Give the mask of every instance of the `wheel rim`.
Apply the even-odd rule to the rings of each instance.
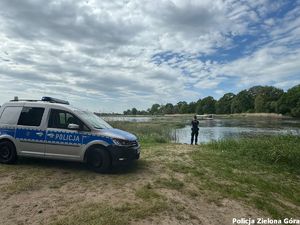
[[[10,156],[11,151],[10,150],[7,146],[3,146],[0,150],[0,157],[3,159],[8,159]]]
[[[103,162],[102,157],[101,158],[100,154],[96,153],[93,153],[91,156],[90,163],[91,163],[93,167],[101,167],[101,166]]]

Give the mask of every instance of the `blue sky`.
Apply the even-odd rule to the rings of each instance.
[[[300,83],[300,1],[274,0],[241,1],[233,0],[224,1],[220,0],[211,1],[207,0],[164,0],[160,1],[140,0],[114,1],[104,0],[75,1],[71,0],[49,1],[33,0],[1,0],[0,5],[0,81],[1,104],[17,95],[21,98],[39,98],[45,95],[67,99],[74,105],[97,112],[121,112],[129,108],[147,109],[154,103],[165,104],[169,102],[174,104],[183,100],[190,102],[211,95],[217,99],[227,92],[237,92],[255,85],[273,85],[285,90]]]

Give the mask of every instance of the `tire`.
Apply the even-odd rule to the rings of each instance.
[[[14,144],[12,142],[8,141],[3,141],[1,142],[0,143],[0,163],[8,164],[12,164],[16,162],[17,159],[17,155]]]
[[[111,167],[111,160],[109,154],[105,149],[99,147],[95,147],[97,148],[90,149],[87,155],[87,163],[90,169],[91,169],[96,172],[101,173],[105,173],[109,171]]]

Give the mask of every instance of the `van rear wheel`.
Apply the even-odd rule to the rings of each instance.
[[[17,156],[15,148],[13,143],[9,141],[4,141],[0,142],[0,163],[11,164],[16,162],[17,158]]]
[[[87,159],[87,163],[90,169],[94,170],[96,172],[103,173],[108,172],[111,167],[111,160],[109,154],[106,150],[99,147],[97,147],[92,149],[88,152]]]

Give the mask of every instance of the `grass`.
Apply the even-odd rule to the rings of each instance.
[[[225,154],[235,157],[237,156],[257,161],[260,161],[272,164],[281,164],[282,166],[286,166],[292,169],[300,171],[300,164],[299,137],[291,136],[273,136],[275,137],[270,137],[252,138],[236,140],[224,140],[216,142],[212,142],[206,145],[206,149],[207,148],[213,151],[221,152],[225,152]]]
[[[154,117],[152,121],[148,122],[143,122],[139,123],[124,121],[110,121],[109,123],[114,127],[131,132],[137,136],[143,144],[164,143],[169,143],[172,139],[171,130],[175,128],[180,128],[184,127],[188,120],[188,118],[182,117],[177,118],[177,117],[162,118],[160,117]]]
[[[144,200],[151,201],[158,199],[163,199],[161,195],[156,192],[153,187],[149,182],[148,184],[137,190],[135,194],[136,194],[136,196]]]
[[[83,225],[81,224],[90,225],[108,225],[106,224],[115,225],[125,225],[130,224],[130,221],[141,219],[151,216],[164,211],[168,208],[167,204],[165,202],[157,201],[152,201],[145,204],[138,204],[126,203],[120,206],[114,206],[103,203],[96,203],[87,205],[83,205],[82,208],[72,210],[72,213],[51,223],[51,225]]]
[[[267,213],[275,218],[283,218],[289,216],[299,215],[300,197],[299,167],[300,141],[300,137],[281,136],[279,137],[268,137],[234,140],[226,140],[203,145],[196,150],[190,153],[193,163],[185,163],[172,162],[167,165],[172,171],[185,174],[187,181],[195,184],[198,188],[199,192],[205,192],[208,197],[213,201],[217,203],[219,199],[229,198],[241,201]]]
[[[159,124],[153,123],[137,123],[127,122],[113,121],[115,122],[110,122],[114,127],[118,127],[120,129],[128,131],[134,134],[139,138],[142,143],[165,143],[169,142],[170,138],[170,127],[168,126],[164,126]]]
[[[169,189],[180,190],[184,187],[184,183],[181,181],[173,177],[169,178],[158,178],[155,182],[158,187],[163,187]]]
[[[170,209],[168,203],[164,197],[155,191],[150,183],[149,183],[134,191],[137,198],[143,201],[133,202],[135,203],[129,202],[111,205],[107,203],[102,202],[87,204],[77,205],[75,209],[71,209],[68,214],[61,218],[59,218],[52,222],[51,225],[79,225],[83,224],[90,225],[108,225],[123,225],[130,224],[131,221],[139,220],[147,218],[164,212]]]

